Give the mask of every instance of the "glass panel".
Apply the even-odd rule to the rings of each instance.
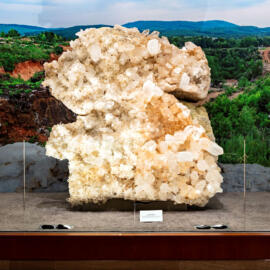
[[[34,231],[39,230],[41,225],[55,225],[55,219],[59,212],[66,208],[67,189],[68,191],[67,182],[68,170],[66,161],[60,161],[45,155],[45,147],[39,144],[26,142],[26,189],[25,212],[25,231]]]
[[[24,200],[24,145],[22,142],[16,142],[18,143],[8,144],[0,147],[0,231],[17,231],[24,230],[24,211],[25,207]]]
[[[44,147],[36,144],[26,143],[26,187],[25,230],[28,231],[67,231],[62,225],[69,225],[65,228],[71,228],[72,231],[130,231],[134,223],[133,201],[113,200],[103,204],[92,204],[72,206],[68,201],[69,196],[67,179],[69,174],[67,160],[61,161],[51,157],[46,156]],[[51,225],[49,226],[40,227],[44,225]]]
[[[173,44],[185,52],[195,48],[192,44],[184,45],[188,40],[203,48],[211,70],[211,87],[206,98],[199,101],[182,100],[184,95],[176,95],[191,110],[193,125],[203,125],[209,138],[214,134],[217,142],[224,150],[218,161],[223,175],[223,193],[217,193],[204,208],[158,201],[151,202],[114,199],[104,203],[73,206],[69,203],[68,177],[71,172],[67,160],[59,160],[46,155],[44,146],[54,125],[76,122],[76,117],[84,119],[84,130],[91,130],[92,120],[83,118],[83,113],[77,115],[51,94],[48,87],[42,86],[45,77],[43,63],[57,60],[63,52],[71,53],[70,41],[77,38],[76,32],[100,23],[108,24],[126,23],[143,11],[154,16],[150,5],[144,3],[134,4],[134,15],[130,10],[130,5],[122,5],[121,15],[118,8],[111,8],[100,3],[90,4],[85,1],[67,1],[63,7],[60,0],[55,3],[39,3],[15,4],[6,2],[1,7],[6,25],[1,25],[0,34],[0,217],[0,231],[40,231],[42,225],[48,225],[44,231],[64,231],[68,229],[75,231],[133,231],[148,232],[215,231],[213,225],[222,224],[229,226],[221,231],[270,231],[270,143],[270,38],[264,36],[266,29],[233,27],[230,23],[218,21],[199,23],[186,22],[178,28],[179,23],[147,22],[135,22],[124,26],[129,27],[138,27],[140,31],[148,28],[159,31]],[[127,83],[132,92],[139,84],[143,94],[149,91],[149,98],[160,96],[159,87],[171,94],[188,84],[190,89],[196,90],[202,79],[196,77],[201,71],[196,67],[191,71],[191,61],[185,73],[182,69],[182,55],[168,59],[158,58],[159,51],[168,43],[164,39],[162,45],[151,39],[158,39],[152,34],[143,49],[138,47],[135,52],[134,64],[129,53],[138,45],[114,43],[103,51],[97,46],[87,48],[83,51],[78,50],[76,65],[68,67],[63,74],[55,72],[57,64],[53,64],[56,77],[62,77],[61,86],[77,80],[73,73],[79,74],[88,65],[87,75],[80,77],[78,84],[85,84],[83,88],[65,98],[65,104],[79,96],[81,90],[88,93],[79,103],[100,95],[90,95],[89,88],[95,91],[100,79],[97,74],[106,69],[107,63],[95,70],[94,66],[107,49],[115,60],[121,62],[121,67],[114,61],[108,74],[120,75],[119,85],[113,83],[106,91],[107,81],[103,80],[100,97],[110,92],[118,98],[124,92],[126,96],[118,105],[127,101],[130,93],[125,93],[121,87]],[[128,118],[130,113],[137,117],[137,111],[125,107],[126,112],[116,109],[105,116],[113,102],[105,103],[96,100],[91,104],[84,104],[87,110],[93,105],[105,122],[119,123],[120,116],[115,118],[114,111]],[[163,222],[140,223],[140,210],[163,210]],[[197,20],[208,20],[217,7],[203,5],[193,13],[194,5],[190,5],[187,10],[198,16]],[[129,151],[128,139],[121,142],[122,151],[105,151],[112,146],[108,142],[97,145],[104,148],[103,155],[113,155],[121,160],[121,152]],[[179,16],[178,9],[188,15],[186,10],[175,4],[160,9],[168,12],[160,16],[170,21]],[[173,119],[173,111],[177,111],[182,105],[164,106],[164,117]],[[155,119],[159,108],[154,107],[150,107],[147,117]],[[178,126],[176,125],[163,125],[164,137]],[[154,133],[159,124],[151,126],[150,119],[146,126]],[[228,2],[228,6],[223,4],[224,14],[234,8]],[[135,66],[119,74],[129,61]],[[78,172],[85,159],[81,163],[69,165]],[[121,176],[116,179],[115,186],[124,186]],[[138,66],[148,55],[150,60],[143,66]],[[136,122],[130,132],[135,134],[135,129],[142,124]],[[195,225],[210,226],[210,229],[196,228]],[[91,137],[86,131],[86,148]],[[82,185],[86,190],[96,180],[92,182]],[[108,193],[113,193],[113,186],[107,185]],[[80,65],[86,58],[89,63],[84,66]],[[42,25],[45,28],[26,26],[26,25]],[[98,171],[104,164],[105,157],[100,166],[95,167]],[[168,154],[167,161],[175,162]],[[197,54],[193,50],[190,60]],[[128,53],[121,56],[116,51]],[[140,81],[144,74],[150,75]],[[121,126],[110,130],[116,132]],[[82,139],[79,131],[76,138]],[[191,168],[185,175],[191,175]],[[102,132],[109,129],[101,127]],[[64,136],[60,135],[59,144]],[[156,65],[154,69],[147,68]],[[82,148],[81,152],[89,150]]]
[[[188,206],[182,205],[177,206],[164,202],[163,205],[155,209],[164,209],[164,221],[161,223],[139,223],[139,211],[136,211],[136,228],[141,231],[202,231],[206,232],[213,231],[242,231],[249,230],[248,224],[249,210],[247,207],[247,200],[248,196],[246,190],[250,190],[249,186],[250,182],[246,177],[246,146],[245,137],[241,135],[237,139],[237,134],[231,134],[226,141],[217,141],[224,147],[224,154],[220,156],[218,165],[221,169],[221,172],[223,176],[222,193],[218,193],[212,198],[209,201],[205,207]],[[142,205],[137,202],[136,209],[138,209]],[[222,226],[214,226],[216,225],[225,225],[226,227],[221,230]],[[236,164],[231,164],[227,161],[235,161]],[[219,134],[215,134],[217,140]],[[236,143],[230,143],[230,141],[236,141]],[[251,173],[250,178],[255,176]],[[209,115],[211,112],[211,107],[209,110]],[[151,203],[147,204],[150,208]],[[261,214],[261,218],[265,218]]]
[[[163,203],[163,207],[156,207],[153,209],[164,209],[163,216],[163,222],[157,223],[143,223],[139,222],[139,211],[136,211],[136,230],[143,231],[172,231],[172,232],[189,231],[246,231],[246,207],[243,192],[235,192],[229,191],[225,188],[224,192],[220,194],[216,194],[208,203],[205,207],[201,207],[181,205],[176,206],[171,203]],[[227,228],[221,229],[217,226],[217,230],[213,227],[217,225],[226,225]],[[141,203],[136,203],[136,209],[141,208]]]
[[[258,129],[256,133],[251,133],[247,136],[246,141],[246,156],[247,162],[245,170],[245,176],[247,184],[246,203],[246,231],[270,231],[270,219],[269,215],[270,209],[270,157],[270,141],[269,130],[267,134],[267,129]],[[267,91],[267,88],[260,88],[263,94]],[[269,114],[269,112],[262,111],[261,114]],[[252,160],[255,156],[257,158]],[[268,102],[270,101],[269,97]]]

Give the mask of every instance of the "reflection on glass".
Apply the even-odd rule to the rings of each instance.
[[[133,1],[132,10],[129,5],[121,5],[121,13],[117,1],[107,6],[104,0],[90,4],[86,1],[67,1],[64,6],[61,1],[21,4],[25,12],[17,11],[7,0],[1,8],[4,24],[0,24],[0,231],[138,231],[142,232],[221,231],[270,231],[270,76],[270,32],[265,28],[244,27],[224,21],[224,15],[217,11],[221,5],[187,3],[184,7],[176,1],[158,2],[158,12],[144,1]],[[228,1],[221,6],[224,13],[234,14],[233,9],[252,10],[255,4],[240,5]],[[155,218],[154,210],[162,210],[162,222],[140,222],[140,211],[147,211]],[[174,22],[180,15],[187,21]],[[76,35],[81,29],[96,28]],[[239,15],[239,24],[247,24]],[[207,21],[216,16],[221,20]],[[154,21],[162,17],[165,21]],[[260,8],[268,8],[262,3]]]

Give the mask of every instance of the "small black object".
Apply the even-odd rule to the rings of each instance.
[[[217,225],[213,225],[212,228],[217,229],[226,229],[229,227],[227,225],[221,224],[215,224]]]
[[[63,230],[64,229],[68,229],[68,227],[62,224],[58,224],[56,227],[56,229],[60,229]]]
[[[211,229],[211,226],[207,225],[196,225],[195,228],[198,229]]]
[[[45,225],[41,225],[41,229],[46,230],[56,229],[55,228],[55,226],[53,225],[47,224],[43,224]]]
[[[63,230],[67,230],[72,228],[72,226],[60,224],[59,224],[55,227],[58,229]]]

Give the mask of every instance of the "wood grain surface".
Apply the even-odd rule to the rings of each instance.
[[[222,261],[224,260],[216,261],[191,261],[187,260],[181,261],[162,261],[158,260],[156,261],[0,261],[0,270],[68,270],[72,270],[76,269],[81,270],[142,270],[250,270],[270,270],[270,261],[261,260],[249,261]]]
[[[270,259],[270,233],[165,233],[73,233],[0,233],[0,260],[261,260]]]

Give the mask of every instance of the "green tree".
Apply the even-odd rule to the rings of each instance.
[[[258,47],[259,43],[256,37],[246,37],[242,39],[240,43],[240,46],[243,47],[252,47],[250,46]]]
[[[13,29],[12,29],[10,30],[9,30],[7,34],[6,35],[6,36],[11,37],[19,37],[20,35],[20,34],[17,30]]]
[[[238,122],[238,130],[241,135],[246,136],[253,130],[255,126],[255,113],[254,109],[247,106],[244,106],[240,112]]]
[[[63,52],[63,48],[61,46],[57,46],[54,48],[54,52],[59,55],[60,54]]]

